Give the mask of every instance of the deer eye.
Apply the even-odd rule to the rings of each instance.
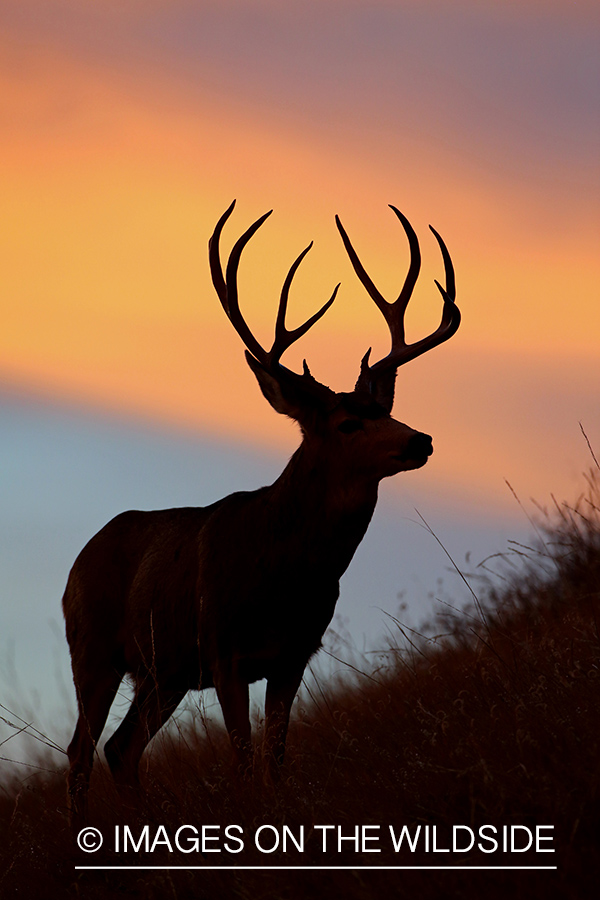
[[[345,434],[353,433],[359,430],[363,430],[363,422],[359,419],[346,419],[341,422],[338,426],[338,430]]]

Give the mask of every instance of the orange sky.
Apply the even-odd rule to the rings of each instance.
[[[339,213],[374,280],[390,298],[402,283],[407,262],[405,239],[386,203],[395,203],[408,215],[420,235],[425,264],[409,315],[409,340],[437,327],[440,303],[432,278],[442,278],[443,264],[427,226],[430,221],[443,235],[454,258],[463,324],[455,339],[400,372],[396,416],[434,435],[438,452],[428,467],[428,481],[443,491],[502,505],[497,488],[505,476],[533,495],[570,491],[587,459],[577,426],[580,418],[599,448],[600,339],[598,194],[592,188],[594,150],[551,147],[547,122],[534,122],[526,135],[528,164],[519,162],[520,121],[515,111],[513,144],[501,145],[482,117],[481,132],[471,140],[462,123],[436,122],[425,104],[421,122],[417,86],[409,85],[410,101],[378,119],[357,86],[355,106],[339,85],[339,106],[316,114],[317,102],[293,115],[281,98],[246,98],[222,80],[212,89],[207,62],[198,80],[188,80],[160,59],[86,52],[73,36],[61,39],[10,21],[10,31],[0,42],[0,98],[4,135],[0,145],[2,328],[0,332],[0,379],[37,391],[291,449],[295,432],[266,406],[244,363],[241,345],[222,313],[208,275],[206,244],[217,218],[235,196],[239,201],[224,238],[226,248],[261,213],[274,206],[275,213],[246,250],[240,275],[242,303],[259,336],[270,336],[275,300],[290,262],[312,238],[316,243],[296,279],[289,315],[304,317],[323,303],[338,280],[343,282],[336,305],[286,361],[293,367],[306,355],[316,376],[339,390],[351,388],[363,351],[388,352],[385,326],[351,270],[332,220]],[[454,88],[457,106],[487,101],[458,69]],[[488,101],[512,122],[500,94]]]

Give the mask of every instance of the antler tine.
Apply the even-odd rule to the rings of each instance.
[[[261,363],[268,364],[268,354],[255,338],[242,315],[239,305],[237,286],[237,271],[243,249],[258,229],[271,214],[272,210],[266,213],[253,223],[238,240],[233,247],[228,260],[224,279],[220,258],[219,243],[222,230],[226,222],[233,211],[235,204],[235,199],[219,220],[209,241],[209,258],[213,283],[222,305],[230,321],[248,349]]]
[[[229,314],[229,308],[227,298],[227,291],[220,260],[219,243],[222,230],[226,222],[232,213],[236,203],[235,198],[231,204],[218,221],[209,242],[209,260],[213,284],[224,308],[228,316]]]
[[[281,293],[276,322],[274,342],[269,353],[269,358],[271,365],[275,364],[289,347],[307,332],[327,311],[333,303],[340,286],[340,282],[335,288],[330,298],[322,307],[300,326],[292,330],[287,329],[285,323],[290,288],[296,272],[304,258],[313,246],[312,241],[299,255],[290,268],[283,285]]]
[[[345,247],[354,269],[359,279],[387,320],[389,303],[385,299],[379,291],[364,268],[338,215],[335,215],[336,224],[342,238]]]
[[[242,235],[234,245],[230,254],[226,269],[226,288],[228,309],[226,311],[234,327],[248,349],[260,362],[268,363],[268,355],[262,346],[255,338],[242,315],[239,305],[237,282],[237,273],[240,260],[243,249],[258,229],[271,214],[272,209],[253,223]]]
[[[429,228],[436,238],[440,247],[445,267],[446,285],[445,291],[441,287],[439,283],[435,279],[435,283],[444,298],[454,302],[456,297],[455,275],[453,266],[449,252],[440,234],[430,224]]]
[[[391,306],[394,311],[395,324],[403,342],[404,338],[404,314],[418,278],[421,266],[421,253],[418,238],[408,219],[394,206],[389,203],[389,206],[399,219],[403,227],[409,243],[410,255],[410,263],[403,287],[396,301]],[[392,330],[392,340],[394,343],[394,334]]]

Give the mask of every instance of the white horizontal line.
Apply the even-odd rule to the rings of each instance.
[[[322,866],[316,865],[294,866],[253,866],[249,865],[197,866],[166,866],[104,865],[82,865],[75,866],[75,870],[210,870],[214,871],[237,870],[272,871],[290,870],[297,871],[308,870],[329,871],[333,870],[337,871],[392,870],[396,871],[405,870],[450,870],[459,871],[482,870],[508,871],[517,870],[557,870],[559,866],[530,866],[526,865],[520,866],[487,866],[483,865],[465,866],[444,865],[436,866],[421,866],[417,865],[393,866],[378,865],[368,866]]]

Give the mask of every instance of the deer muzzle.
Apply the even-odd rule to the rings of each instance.
[[[424,433],[417,432],[410,437],[406,446],[399,458],[402,462],[425,460],[432,455],[433,451],[432,437]]]

